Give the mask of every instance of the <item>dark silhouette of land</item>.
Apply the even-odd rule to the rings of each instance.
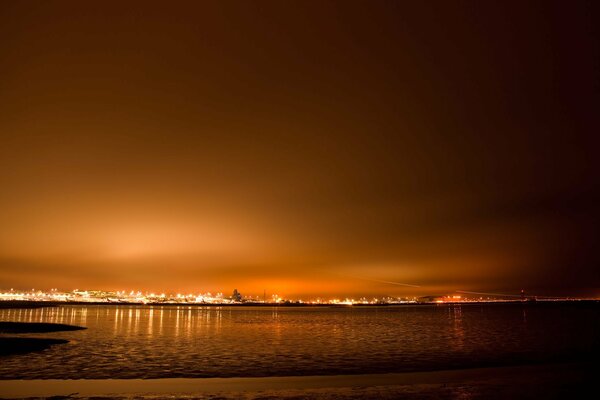
[[[53,345],[69,343],[69,341],[64,339],[40,338],[5,337],[0,337],[0,356],[4,356],[16,354],[22,354],[31,352],[44,350]],[[64,324],[52,323],[34,323],[14,322],[0,321],[0,334],[48,333],[51,332],[72,331],[88,329],[84,327]]]
[[[79,326],[55,323],[37,323],[15,322],[10,322],[0,321],[0,333],[45,333],[50,332],[71,331],[87,329],[87,328]]]

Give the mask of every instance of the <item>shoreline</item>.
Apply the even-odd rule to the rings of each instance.
[[[458,302],[447,301],[440,303],[436,302],[392,303],[364,304],[336,304],[314,303],[255,303],[251,302],[241,303],[222,303],[150,302],[145,303],[141,302],[132,302],[68,301],[0,300],[0,309],[31,309],[47,307],[76,306],[132,306],[153,307],[157,306],[170,307],[198,307],[202,308],[207,307],[230,307],[235,308],[239,307],[294,308],[366,308],[399,307],[444,306],[506,305],[518,305],[535,306],[557,304],[580,305],[600,305],[600,300],[594,299],[563,299],[559,300],[539,300],[535,301],[511,300],[485,301],[456,301]]]
[[[397,373],[353,375],[215,378],[114,379],[89,379],[59,380],[55,379],[11,380],[0,380],[0,398],[29,398],[54,396],[85,397],[125,397],[133,395],[152,398],[167,395],[197,396],[218,395],[226,399],[243,397],[252,399],[254,395],[263,398],[285,398],[289,396],[305,395],[310,398],[373,398],[382,396],[412,393],[416,395],[438,395],[457,388],[496,393],[500,390],[518,391],[526,395],[533,390],[532,398],[540,394],[549,395],[564,387],[573,390],[583,390],[587,384],[592,384],[593,365],[586,363],[556,363],[517,366]]]

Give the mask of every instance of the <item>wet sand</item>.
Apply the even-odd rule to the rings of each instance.
[[[46,398],[52,396],[59,398],[131,399],[186,398],[213,399],[358,399],[394,399],[398,398],[419,399],[550,399],[582,397],[586,390],[594,389],[593,381],[596,372],[590,364],[579,363],[532,365],[526,366],[406,373],[357,375],[252,378],[160,379],[142,380],[138,379],[124,380],[9,380],[1,382],[0,398]]]

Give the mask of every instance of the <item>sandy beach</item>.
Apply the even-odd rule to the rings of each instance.
[[[1,383],[0,398],[120,398],[124,399],[143,398],[255,399],[394,399],[398,398],[421,399],[497,399],[574,398],[585,393],[586,388],[591,388],[594,372],[589,364],[575,363],[556,364],[407,373],[355,375],[289,377],[181,379],[81,380],[8,380]]]

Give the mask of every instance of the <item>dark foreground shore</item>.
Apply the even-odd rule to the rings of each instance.
[[[5,356],[17,354],[24,354],[32,352],[44,350],[54,345],[68,343],[68,340],[61,339],[45,338],[17,337],[0,336],[0,356]],[[50,323],[8,322],[0,321],[0,334],[46,333],[68,331],[74,331],[86,329],[85,327],[64,324]]]
[[[399,399],[543,399],[581,398],[596,386],[593,380],[596,372],[591,365],[582,363],[540,365],[427,372],[384,374],[257,378],[236,378],[121,380],[13,380],[1,381],[0,398],[37,398],[134,399],[152,399],[173,398],[270,400],[275,399]]]
[[[74,331],[87,329],[84,327],[66,324],[54,323],[30,322],[20,322],[0,321],[0,333],[46,333],[51,332]]]

